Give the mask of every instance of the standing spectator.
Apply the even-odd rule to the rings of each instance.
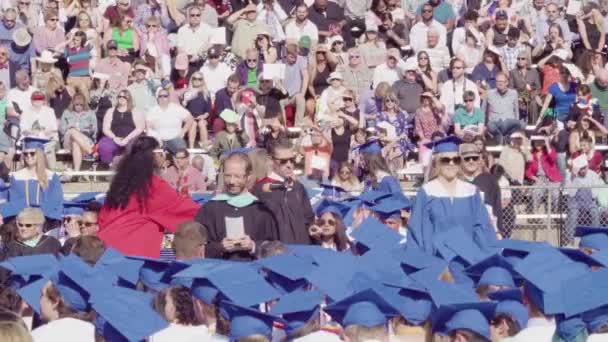
[[[577,83],[571,81],[571,73],[567,66],[563,65],[559,69],[559,80],[551,85],[548,90],[549,92],[545,98],[539,119],[549,107],[553,99],[555,102],[554,109],[556,118],[563,123],[567,122],[571,105],[576,101],[577,87]]]
[[[433,7],[433,18],[445,27],[446,32],[450,32],[454,29],[456,21],[456,17],[455,10],[459,12],[461,8],[453,8],[452,3],[442,0],[429,0],[428,4]],[[416,14],[421,16],[423,9],[424,11],[424,6],[422,6],[417,9]]]
[[[322,41],[335,35],[341,35],[344,33],[343,29],[346,23],[346,20],[344,14],[344,10],[336,3],[326,0],[314,0],[314,3],[309,8],[309,18],[316,26],[318,30],[319,40]]]
[[[544,41],[546,36],[550,35],[549,30],[551,26],[558,25],[563,33],[564,45],[569,47],[571,44],[571,34],[568,23],[566,19],[562,18],[560,14],[560,10],[557,4],[553,3],[547,3],[545,11],[546,15],[546,19],[536,22],[536,35],[535,37],[537,45]]]
[[[598,100],[598,104],[604,118],[604,126],[608,128],[608,70],[604,69],[600,69],[597,74],[594,81],[588,85],[591,91],[592,97]]]
[[[108,109],[103,118],[103,136],[99,142],[98,149],[100,160],[106,164],[111,164],[116,156],[122,153],[124,149],[131,141],[139,136],[145,130],[145,120],[142,114],[133,108],[133,101],[131,95],[128,90],[121,90],[117,96],[116,105]]]
[[[420,98],[424,90],[422,86],[418,81],[417,74],[417,67],[416,62],[407,60],[403,68],[403,78],[399,80],[392,85],[392,89],[399,100],[399,107],[407,113],[415,113],[420,106]]]
[[[41,26],[36,29],[33,34],[33,39],[32,43],[35,49],[37,54],[41,54],[45,50],[53,49],[53,48],[61,43],[65,40],[65,32],[58,25],[59,18],[57,10],[44,10],[44,26]]]
[[[603,136],[608,135],[608,130],[590,115],[588,114],[582,113],[577,120],[574,128],[570,132],[568,140],[568,145],[570,154],[580,151],[581,143],[581,139],[584,137],[588,137],[594,145],[595,144],[596,138],[596,130]],[[581,88],[586,86],[582,85]]]
[[[422,51],[426,52],[429,57],[429,61],[431,66],[434,70],[442,70],[448,67],[450,63],[450,54],[447,46],[439,44],[439,33],[433,29],[429,29],[427,32],[427,46]]]
[[[304,36],[309,36],[314,46],[319,42],[319,33],[316,25],[308,19],[308,8],[305,2],[300,2],[295,8],[295,15],[293,20],[288,22],[285,26],[286,43],[291,44],[295,44]]]
[[[193,119],[190,113],[180,105],[169,101],[169,92],[161,88],[157,90],[156,96],[158,104],[150,109],[146,114],[146,128],[149,134],[159,138],[162,142],[164,148],[173,154],[179,149],[183,149],[187,148],[184,138],[189,131],[193,123]]]
[[[163,31],[170,29],[171,22],[171,18],[168,12],[166,4],[161,4],[160,1],[154,0],[147,0],[139,4],[135,10],[134,25],[139,32],[145,32],[148,20],[154,19],[157,23],[157,24],[162,26]]]
[[[485,132],[485,116],[483,112],[480,108],[474,106],[475,98],[475,94],[471,91],[467,91],[463,96],[464,106],[459,107],[456,111],[453,118],[454,124],[454,133],[460,138],[465,141],[471,141],[476,136],[484,136]]]
[[[90,75],[91,65],[93,61],[93,57],[91,52],[94,47],[90,45],[86,45],[87,39],[85,32],[81,31],[76,31],[72,36],[64,50],[63,54],[64,58],[68,61],[69,69],[67,81],[67,85],[72,89],[86,95],[88,97],[89,90],[91,86],[91,80]]]
[[[354,172],[354,168],[352,164],[348,162],[342,162],[337,168],[334,176],[332,179],[332,185],[338,186],[342,188],[348,192],[359,192],[363,191],[363,186],[359,180]]]
[[[22,210],[17,216],[17,238],[13,241],[7,242],[6,258],[39,254],[52,254],[56,255],[60,252],[61,246],[60,242],[54,237],[43,235],[43,227],[45,223],[45,218],[41,209],[29,207]]]
[[[339,165],[345,162],[348,162],[352,136],[358,127],[358,120],[340,110],[337,112],[338,117],[333,120],[331,131],[331,138],[332,152],[330,169],[331,175],[334,175]]]
[[[412,125],[407,113],[401,110],[398,105],[398,97],[393,93],[389,93],[384,99],[384,104],[382,112],[378,115],[377,124],[380,127],[383,122],[388,123],[390,127],[394,127],[395,133],[394,138],[399,151],[398,156],[399,157],[391,158],[391,165],[396,165],[395,170],[401,169],[405,164],[409,151],[413,149],[413,145],[410,141],[410,133],[412,129]]]
[[[324,91],[329,87],[330,83],[328,79],[335,69],[336,65],[336,61],[334,56],[328,52],[326,44],[322,44],[317,47],[317,51],[315,51],[314,58],[311,58],[309,62],[309,72],[310,78],[308,88],[308,97],[306,103],[306,114],[312,117],[317,109],[317,102]]]
[[[566,42],[564,38],[564,34],[562,28],[556,24],[552,24],[548,30],[548,36],[542,42],[535,46],[534,50],[532,52],[532,56],[539,60],[538,63],[542,68],[541,62],[552,55],[556,55],[564,60],[569,60],[572,56],[571,45]]]
[[[278,44],[283,42],[285,39],[285,33],[283,29],[283,23],[289,18],[276,0],[266,0],[261,2],[257,6],[257,15],[258,13],[257,21],[261,22],[266,24],[266,30],[261,32],[266,34],[268,38]]]
[[[578,29],[584,48],[588,50],[601,52],[604,48],[605,44],[605,27],[604,20],[600,11],[591,4],[589,4],[583,8],[583,13],[578,13],[576,16],[576,20]]]
[[[532,136],[532,142],[533,146],[532,153],[532,158],[526,167],[525,175],[527,180],[535,187],[532,192],[533,206],[534,210],[539,210],[542,198],[547,197],[547,201],[551,200],[551,207],[556,209],[559,197],[557,188],[562,179],[557,163],[557,154],[555,148],[549,144],[548,138],[541,136]]]
[[[203,192],[207,190],[207,185],[203,176],[199,171],[190,164],[190,155],[187,149],[180,148],[176,150],[175,154],[173,156],[173,163],[165,172],[162,177],[168,184],[180,194],[184,196],[189,196],[189,194],[194,193]]]
[[[70,109],[65,111],[61,118],[60,132],[63,139],[63,147],[71,151],[73,160],[73,169],[78,172],[81,168],[82,159],[86,156],[90,157],[93,151],[93,147],[96,141],[96,136],[98,131],[96,115],[90,110],[84,95],[80,93],[76,93],[72,101]]]
[[[283,83],[281,79],[272,80],[268,79],[265,79],[264,74],[262,74],[259,81],[258,94],[256,98],[257,103],[262,106],[264,111],[261,116],[264,120],[278,118],[284,121],[284,110],[279,102],[287,97],[287,93],[283,86]]]
[[[277,48],[273,44],[271,37],[269,33],[264,31],[257,35],[255,43],[255,48],[259,54],[258,58],[261,63],[276,63],[278,56]]]
[[[330,121],[334,118],[332,104],[338,101],[340,106],[345,105],[341,100],[344,93],[345,93],[346,89],[343,85],[343,76],[338,72],[332,72],[327,79],[330,86],[323,91],[317,101],[317,109],[315,118],[315,122]]]
[[[481,33],[480,35],[478,21],[479,15],[477,11],[473,9],[470,9],[465,12],[463,16],[464,22],[464,26],[455,28],[453,32],[452,41],[451,45],[453,53],[458,53],[462,46],[466,44],[468,36],[472,36],[475,40],[481,46],[485,46],[485,42]]]
[[[440,100],[444,105],[447,114],[453,115],[458,107],[459,106],[463,105],[463,95],[468,90],[472,91],[475,95],[475,106],[479,108],[480,100],[478,90],[476,84],[470,80],[466,78],[464,70],[465,64],[462,60],[455,58],[450,61],[450,68],[452,75],[452,79],[443,83],[440,90],[441,95]]]
[[[118,51],[118,42],[111,40],[106,43],[107,57],[100,60],[95,67],[96,72],[105,74],[110,76],[108,82],[111,89],[120,90],[125,89],[128,84],[128,80],[131,70],[130,64],[121,60]]]
[[[382,148],[377,141],[369,141],[359,147],[363,169],[363,175],[365,182],[364,187],[364,191],[377,191],[394,194],[395,193],[402,192],[399,180],[392,174],[382,153]]]
[[[303,122],[306,104],[305,101],[305,96],[309,81],[309,74],[307,70],[307,62],[305,58],[299,55],[297,45],[293,44],[289,44],[286,46],[285,69],[285,74],[284,85],[290,98],[284,100],[283,105],[295,105],[295,124],[299,126]]]
[[[202,73],[198,72],[194,72],[191,76],[188,89],[184,94],[182,104],[190,113],[194,119],[194,123],[188,133],[189,148],[194,148],[197,134],[198,132],[201,146],[206,146],[209,144],[208,135],[208,122],[212,106],[210,95],[205,83],[205,80]]]
[[[581,155],[573,160],[572,165],[572,172],[568,172],[566,178],[564,187],[567,193],[567,217],[565,226],[564,243],[568,245],[574,242],[574,233],[582,212],[586,212],[585,220],[580,224],[588,226],[600,226],[599,208],[596,201],[601,188],[606,185],[597,173],[589,169],[588,165],[587,156]]]
[[[419,161],[426,170],[430,164],[432,151],[426,147],[426,144],[431,142],[434,135],[438,132],[444,135],[449,124],[449,118],[446,114],[444,105],[430,92],[426,92],[421,95],[421,106],[416,110],[414,118],[415,127],[414,128],[415,136],[418,136]]]
[[[373,74],[372,88],[376,88],[380,83],[386,82],[390,87],[397,81],[401,78],[401,67],[400,63],[405,63],[401,60],[401,56],[399,50],[395,49],[388,49],[386,56],[386,62],[376,67]]]
[[[228,77],[227,81],[226,86],[218,91],[215,97],[214,108],[215,113],[222,113],[226,109],[235,110],[235,104],[233,99],[238,90],[240,82],[239,78],[237,74],[233,74]],[[216,134],[225,128],[225,124],[219,116],[214,119],[213,124],[213,132]],[[213,99],[213,94],[211,94],[211,95]]]
[[[258,17],[256,5],[250,4],[245,7],[231,14],[227,19],[227,23],[229,23],[234,31],[232,39],[232,52],[238,57],[243,59],[246,58],[246,53],[247,49],[255,47],[254,46],[255,39],[259,33],[265,31],[265,24],[261,21],[257,21]]]
[[[237,96],[238,101],[237,104],[237,108],[240,119],[240,123],[239,125],[242,129],[245,135],[249,138],[245,146],[249,148],[256,148],[261,140],[260,128],[263,126],[260,110],[256,101],[256,94],[251,88],[244,88]]]
[[[200,57],[200,54],[208,49],[210,42],[212,27],[201,20],[202,12],[200,7],[196,6],[193,6],[187,9],[188,24],[180,27],[177,33],[177,45],[178,51],[186,54],[192,68],[200,68],[203,62]]]
[[[247,186],[253,170],[251,161],[247,155],[243,153],[236,152],[230,154],[223,163],[224,192],[216,196],[198,211],[195,220],[205,226],[209,235],[209,243],[207,247],[207,258],[220,258],[234,260],[251,260],[255,257],[254,253],[263,241],[271,241],[279,238],[279,227],[276,219],[267,205],[249,192]],[[238,237],[233,234],[235,228],[240,230]],[[231,221],[238,222],[230,224]]]
[[[103,14],[102,25],[101,32],[105,32],[109,28],[118,25],[120,21],[121,16],[127,15],[134,19],[135,13],[130,0],[119,0],[115,2],[117,3],[111,5],[106,8]]]
[[[192,219],[200,207],[189,198],[182,197],[155,173],[153,150],[158,148],[158,142],[153,138],[144,136],[136,139],[128,150],[127,154],[120,159],[116,174],[113,178],[104,204],[99,215],[99,223],[100,229],[98,235],[106,244],[127,255],[146,256],[152,258],[159,258],[164,229],[174,233],[177,223]]]
[[[507,44],[500,48],[501,56],[507,69],[503,72],[511,72],[517,68],[517,63],[519,55],[523,55],[528,54],[529,48],[520,42],[520,30],[515,27],[511,27],[507,35]]]
[[[170,50],[168,36],[161,28],[159,18],[150,15],[145,22],[145,30],[139,31],[141,33],[140,42],[140,55],[144,60],[146,65],[152,70],[154,74],[165,78],[169,76],[171,71],[170,62]]]
[[[221,52],[215,47],[209,49],[207,56],[207,60],[204,65],[199,69],[207,83],[206,82],[208,89],[212,97],[217,96],[216,93],[226,86],[227,82],[230,82],[230,76],[232,72],[229,66],[224,62],[220,60],[220,56]],[[240,78],[238,78],[238,79],[240,83]]]
[[[307,142],[302,144],[300,153],[304,156],[304,175],[310,179],[321,181],[328,178],[330,173],[330,165],[333,147],[329,137],[317,127],[313,127],[306,138]]]
[[[278,238],[282,243],[299,244],[310,244],[311,240],[308,234],[308,230],[314,219],[314,214],[305,189],[302,184],[294,179],[295,157],[295,152],[291,144],[287,141],[281,141],[271,146],[269,153],[272,165],[272,171],[254,186],[253,194],[267,205],[277,220],[278,232]]]
[[[500,48],[504,46],[507,42],[508,33],[511,27],[509,24],[509,16],[506,10],[497,10],[494,16],[495,18],[495,23],[491,27],[486,33],[485,40],[485,47],[494,46]]]
[[[510,71],[510,86],[517,91],[519,100],[520,116],[526,119],[526,123],[532,124],[537,122],[539,114],[539,108],[537,99],[541,86],[539,73],[536,68],[531,68],[530,61],[530,56],[529,52],[520,52],[517,57],[516,68]],[[522,111],[524,112],[522,116]]]
[[[471,79],[477,83],[478,87],[489,89],[494,89],[496,86],[496,75],[500,72],[507,72],[503,66],[503,63],[500,59],[500,53],[495,46],[487,47],[484,52],[482,61],[477,65],[476,65],[471,74]]]
[[[522,131],[516,131],[510,135],[510,139],[509,144],[502,147],[498,162],[505,170],[508,177],[519,185],[524,185],[524,177],[526,164],[532,160],[532,157],[529,148],[529,144],[524,132]]]
[[[148,79],[148,73],[152,71],[142,63],[136,63],[133,72],[134,78],[127,89],[132,95],[134,104],[134,109],[142,113],[146,112],[156,104],[156,101],[154,91],[154,85],[152,80]]]
[[[438,78],[437,72],[433,70],[430,61],[429,55],[424,51],[420,51],[417,55],[418,69],[417,71],[418,75],[422,80],[424,87],[427,92],[437,93],[438,89]]]
[[[459,50],[455,51],[455,56],[465,62],[465,71],[467,75],[471,74],[476,66],[482,61],[483,53],[483,47],[480,45],[479,36],[474,34],[470,31],[466,31],[465,38],[465,42],[459,46]]]
[[[409,41],[411,46],[415,52],[421,51],[427,47],[427,34],[430,29],[435,29],[439,37],[438,46],[446,46],[447,38],[447,31],[444,25],[435,20],[433,15],[434,7],[429,3],[425,3],[421,6],[420,15],[421,20],[414,25],[410,31]]]
[[[497,74],[496,79],[496,89],[490,89],[487,94],[486,107],[488,126],[488,132],[496,138],[498,144],[504,144],[504,136],[508,136],[515,131],[523,128],[519,118],[519,105],[517,92],[513,89],[509,89],[509,80],[508,75],[502,72]]]
[[[346,88],[352,89],[357,97],[359,97],[369,91],[372,81],[373,72],[369,69],[362,59],[362,55],[359,49],[355,47],[348,50],[348,64],[339,65],[337,70],[343,75],[343,83]]]
[[[239,115],[231,109],[224,109],[219,116],[225,124],[225,128],[221,131],[217,133],[213,142],[213,146],[208,153],[218,159],[225,153],[231,151],[231,150],[245,147],[249,141],[249,138],[243,129],[239,125]]]

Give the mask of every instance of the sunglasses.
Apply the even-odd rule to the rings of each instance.
[[[296,159],[295,157],[282,159],[280,158],[273,157],[273,159],[280,163],[281,165],[285,165],[289,163],[295,165],[296,161]]]
[[[527,58],[523,57],[518,57],[517,60],[527,60]]]
[[[192,80],[195,81],[201,81],[204,79],[201,77],[193,77]]]
[[[24,228],[32,228],[37,226],[39,224],[29,223],[17,223],[17,226],[22,228],[26,227]]]
[[[247,62],[256,62],[259,60],[255,59],[247,59]]]
[[[462,159],[466,162],[471,162],[471,161],[475,162],[479,161],[480,157],[478,156],[467,156],[469,157],[465,157]]]
[[[201,17],[201,14],[199,13],[197,14],[190,14],[190,17]]]
[[[145,26],[148,28],[155,28],[159,26],[155,25],[149,25],[151,24]]]
[[[330,226],[334,226],[336,225],[336,221],[331,219],[326,220],[322,219],[320,219],[317,221],[317,225],[320,226],[328,225]]]
[[[395,103],[396,101],[392,99],[387,99],[386,98],[385,103]]]
[[[443,165],[447,165],[451,164],[456,165],[460,165],[462,158],[459,156],[455,156],[457,157],[443,157],[439,158],[439,162]]]
[[[347,97],[343,97],[342,100],[346,102],[351,101],[353,101],[353,98]]]
[[[423,8],[422,13],[431,13],[434,11],[431,9],[424,9]]]
[[[160,94],[159,93],[158,98],[167,98],[170,96],[167,94]]]
[[[29,2],[19,2],[19,5],[28,5],[31,3]]]
[[[340,171],[340,174],[349,174],[353,173],[349,170],[344,170]]]
[[[464,102],[466,103],[470,102],[474,102],[474,99],[465,99]]]
[[[120,98],[124,99],[126,99],[129,98],[125,95],[120,95],[116,98],[122,99]]]
[[[428,60],[428,57],[421,56],[420,58],[419,56],[419,60]]]
[[[58,18],[52,18],[48,20],[52,22],[57,22],[58,20]]]
[[[26,157],[33,157],[37,154],[36,153],[35,151],[31,151],[27,152],[23,152],[22,154]]]
[[[452,70],[464,69],[463,68],[462,66],[455,66],[451,68],[453,69]]]
[[[342,41],[336,41],[331,44],[335,45],[340,44],[344,44],[344,42]]]
[[[357,59],[361,57],[358,55],[350,55],[349,58],[353,59]]]

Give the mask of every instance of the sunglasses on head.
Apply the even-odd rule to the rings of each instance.
[[[278,162],[282,165],[286,165],[286,164],[290,163],[294,165],[295,165],[296,161],[296,158],[294,157],[282,159],[280,158],[273,157],[274,160]]]
[[[32,228],[37,226],[39,224],[29,223],[17,223],[17,226],[22,228],[26,227],[24,228]]]
[[[328,225],[330,226],[334,226],[336,225],[336,221],[332,219],[324,220],[325,219],[320,219],[317,221],[317,225],[320,226]]]
[[[447,165],[451,164],[456,165],[460,165],[462,158],[459,156],[455,156],[457,157],[443,157],[439,158],[439,162],[443,165]]]

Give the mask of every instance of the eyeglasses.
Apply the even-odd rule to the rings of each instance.
[[[131,5],[128,3],[119,3],[119,6],[127,7]]]
[[[129,98],[125,95],[120,95],[116,98],[120,99],[123,98],[121,99],[126,99]]]
[[[349,170],[342,170],[338,173],[345,175],[346,175],[353,173]]]
[[[56,18],[52,18],[48,20],[52,22],[56,22],[60,19]]]
[[[474,102],[476,100],[472,99],[465,99],[464,102],[466,103],[470,102]]]
[[[21,228],[32,228],[38,226],[38,224],[32,223],[17,223],[17,226]]]
[[[190,17],[201,17],[201,14],[199,13],[192,13],[191,12]]]
[[[5,19],[2,21],[6,23],[10,23],[12,24],[16,23],[16,20]]]
[[[396,101],[392,99],[387,99],[386,98],[385,103],[395,103]]]
[[[317,221],[317,225],[320,226],[328,225],[330,226],[334,226],[336,225],[336,221],[331,219],[326,220],[322,219],[320,219]]]
[[[527,58],[525,57],[518,57],[517,60],[527,60]]]
[[[343,44],[345,43],[342,41],[336,41],[332,43],[332,45]]]
[[[175,158],[181,160],[187,159],[188,157],[184,155],[180,156],[176,156]]]
[[[192,80],[195,81],[201,81],[204,79],[201,77],[192,77]]]
[[[418,58],[420,59],[418,60],[428,60],[428,57],[424,56],[422,56]]]
[[[167,94],[160,94],[159,93],[158,98],[167,98],[170,96]]]
[[[439,158],[439,162],[443,165],[447,165],[451,164],[456,165],[460,165],[460,164],[462,160],[460,156],[455,156],[457,157],[443,157]]]
[[[282,159],[280,158],[273,157],[274,160],[278,162],[282,165],[286,165],[286,164],[290,163],[293,165],[295,165],[296,161],[296,158],[294,157]]]
[[[217,59],[220,57],[216,55],[212,55],[208,57],[210,58],[208,59]]]
[[[469,157],[465,157],[462,159],[466,162],[475,162],[479,161],[480,157],[478,156],[467,156]]]
[[[19,2],[19,5],[28,5],[31,3],[29,2]]]
[[[353,101],[353,98],[347,97],[343,97],[342,100],[346,102]]]
[[[259,60],[255,59],[247,59],[247,62],[251,63],[252,62],[256,62]]]
[[[149,24],[145,26],[147,27],[145,28],[154,28],[159,26],[156,25]]]
[[[358,55],[350,55],[349,58],[352,59],[357,59],[361,57]]]
[[[27,152],[23,152],[22,154],[26,157],[33,157],[37,154],[36,153],[35,151],[31,151]]]

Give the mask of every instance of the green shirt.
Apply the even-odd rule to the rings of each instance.
[[[603,110],[608,109],[608,88],[599,88],[595,81],[588,84],[588,85],[591,91],[592,95],[593,98],[597,98],[600,109]]]
[[[247,76],[247,86],[250,87],[257,87],[257,80],[258,82],[257,75],[257,68],[255,69],[249,69],[248,67]]]
[[[454,115],[454,122],[459,124],[463,128],[470,125],[477,125],[485,121],[483,112],[478,108],[473,108],[473,113],[468,113],[465,108],[460,107],[456,111]]]
[[[6,118],[7,99],[6,96],[5,98],[0,100],[0,124],[2,124],[5,122]]]

